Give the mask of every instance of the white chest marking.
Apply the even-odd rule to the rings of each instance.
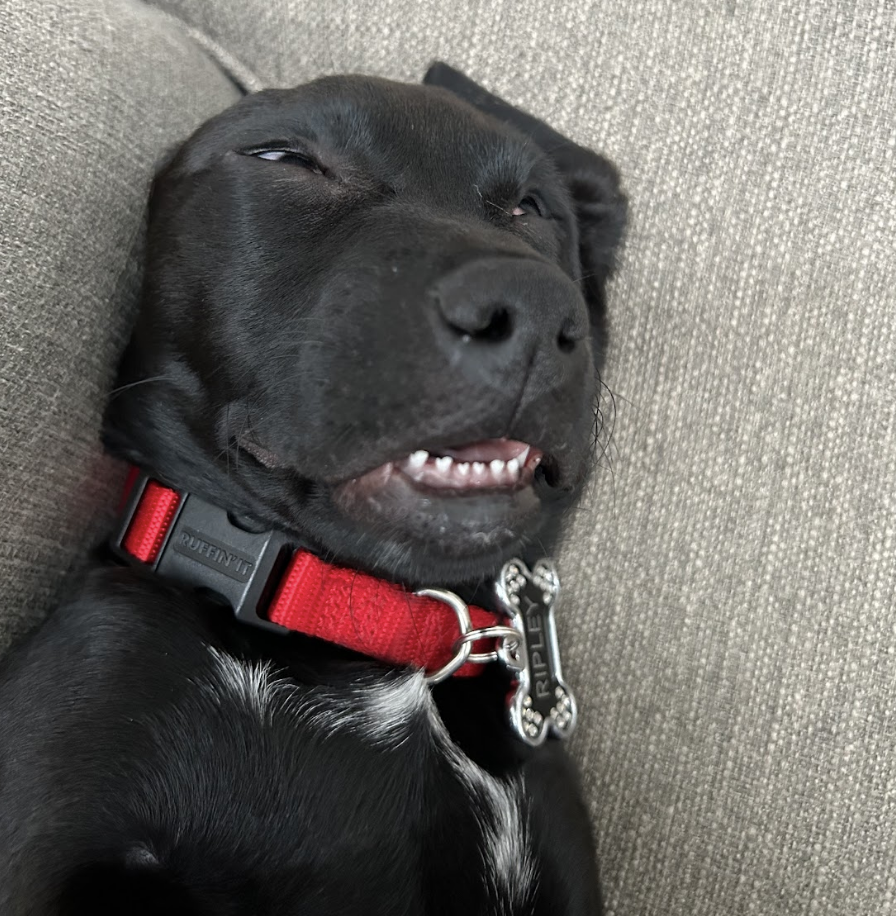
[[[414,728],[418,726],[430,700],[429,692],[421,674],[391,673],[387,675],[359,680],[348,689],[315,688],[308,695],[300,713],[310,722],[321,729],[335,731],[348,731],[378,747],[395,748],[404,743]]]
[[[537,873],[529,842],[529,827],[523,804],[525,792],[522,776],[501,780],[481,768],[456,746],[445,727],[421,673],[395,673],[357,681],[351,688],[338,690],[324,687],[299,690],[290,680],[277,676],[269,662],[245,662],[210,647],[219,683],[239,703],[251,709],[263,726],[276,714],[288,714],[325,732],[348,731],[375,745],[387,749],[399,747],[415,727],[427,728],[436,751],[444,756],[471,798],[482,833],[482,850],[486,867],[486,875],[496,899],[516,909],[524,906],[536,884]]]
[[[451,739],[430,696],[428,709],[430,725],[437,746],[448,759],[458,778],[474,800],[474,806],[483,834],[483,854],[486,861],[486,872],[499,905],[506,903],[514,911],[524,906],[535,887],[538,872],[530,848],[529,825],[524,810],[525,786],[521,775],[502,780],[488,773],[463,753]]]
[[[243,661],[209,646],[214,663],[217,686],[225,691],[239,704],[252,710],[263,725],[269,723],[274,713],[288,714],[325,732],[348,731],[377,746],[398,747],[424,715],[431,700],[422,675],[390,672],[382,676],[361,678],[347,688],[309,687],[300,688],[287,678],[278,676],[270,662]]]
[[[208,645],[208,650],[214,661],[217,682],[235,701],[255,714],[262,725],[269,723],[275,712],[291,707],[295,700],[297,691],[293,683],[275,673],[270,662],[243,661]]]

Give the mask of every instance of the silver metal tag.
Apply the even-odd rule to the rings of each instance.
[[[553,612],[560,590],[559,578],[553,563],[547,559],[538,560],[531,572],[520,559],[512,559],[505,564],[495,584],[496,594],[500,606],[510,618],[510,625],[525,636],[524,652],[519,654],[523,664],[512,667],[516,672],[517,684],[509,699],[509,713],[512,726],[520,738],[531,746],[540,746],[551,732],[561,738],[567,738],[574,729],[577,717],[576,702],[563,677]]]

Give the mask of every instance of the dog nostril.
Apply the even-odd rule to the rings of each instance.
[[[503,306],[496,305],[474,316],[461,316],[448,318],[447,324],[466,341],[473,339],[490,343],[498,343],[509,339],[513,332],[513,321],[509,309]]]
[[[579,324],[573,316],[566,316],[561,323],[556,340],[557,346],[560,352],[567,354],[573,352],[576,348],[577,344],[582,338],[581,328]]]
[[[500,342],[509,338],[512,332],[512,322],[510,313],[506,308],[500,307],[493,312],[487,325],[481,330],[477,332],[474,336],[479,339],[491,342]]]
[[[576,339],[567,335],[566,333],[562,332],[558,336],[557,341],[557,345],[560,351],[564,353],[570,353],[576,348]]]

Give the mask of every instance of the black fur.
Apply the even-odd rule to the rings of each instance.
[[[107,414],[106,443],[120,456],[259,523],[281,528],[322,556],[412,585],[454,586],[470,598],[506,558],[550,537],[551,527],[577,498],[588,470],[596,371],[606,336],[603,290],[626,210],[612,166],[438,64],[419,87],[360,77],[329,77],[299,88],[252,95],[199,130],[164,169],[153,189],[143,307]],[[0,912],[5,916],[77,916],[102,913],[261,916],[268,914],[595,914],[600,908],[588,822],[569,763],[557,742],[532,752],[513,739],[503,722],[504,682],[500,671],[434,688],[439,716],[464,755],[500,783],[524,779],[523,810],[535,873],[523,899],[511,899],[483,859],[483,799],[453,770],[436,727],[417,709],[398,738],[381,746],[351,726],[351,698],[408,676],[300,636],[276,637],[237,623],[202,597],[100,561],[81,592],[6,661],[0,680]],[[349,495],[344,482],[419,448],[439,449],[499,436],[528,441],[547,455],[534,487],[518,493],[381,505]],[[261,709],[221,684],[222,659],[270,670],[270,704]],[[292,151],[287,162],[258,158],[271,149]],[[327,711],[337,710],[350,725],[327,728]]]

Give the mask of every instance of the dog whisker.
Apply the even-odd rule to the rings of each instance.
[[[175,381],[173,377],[169,376],[156,376],[139,380],[123,385],[117,387],[112,390],[109,395],[110,399],[115,397],[121,393],[139,386],[155,382],[166,381]]]
[[[492,207],[497,210],[509,216],[512,215],[512,211],[507,209],[492,201],[482,198],[483,202],[487,205]]]

